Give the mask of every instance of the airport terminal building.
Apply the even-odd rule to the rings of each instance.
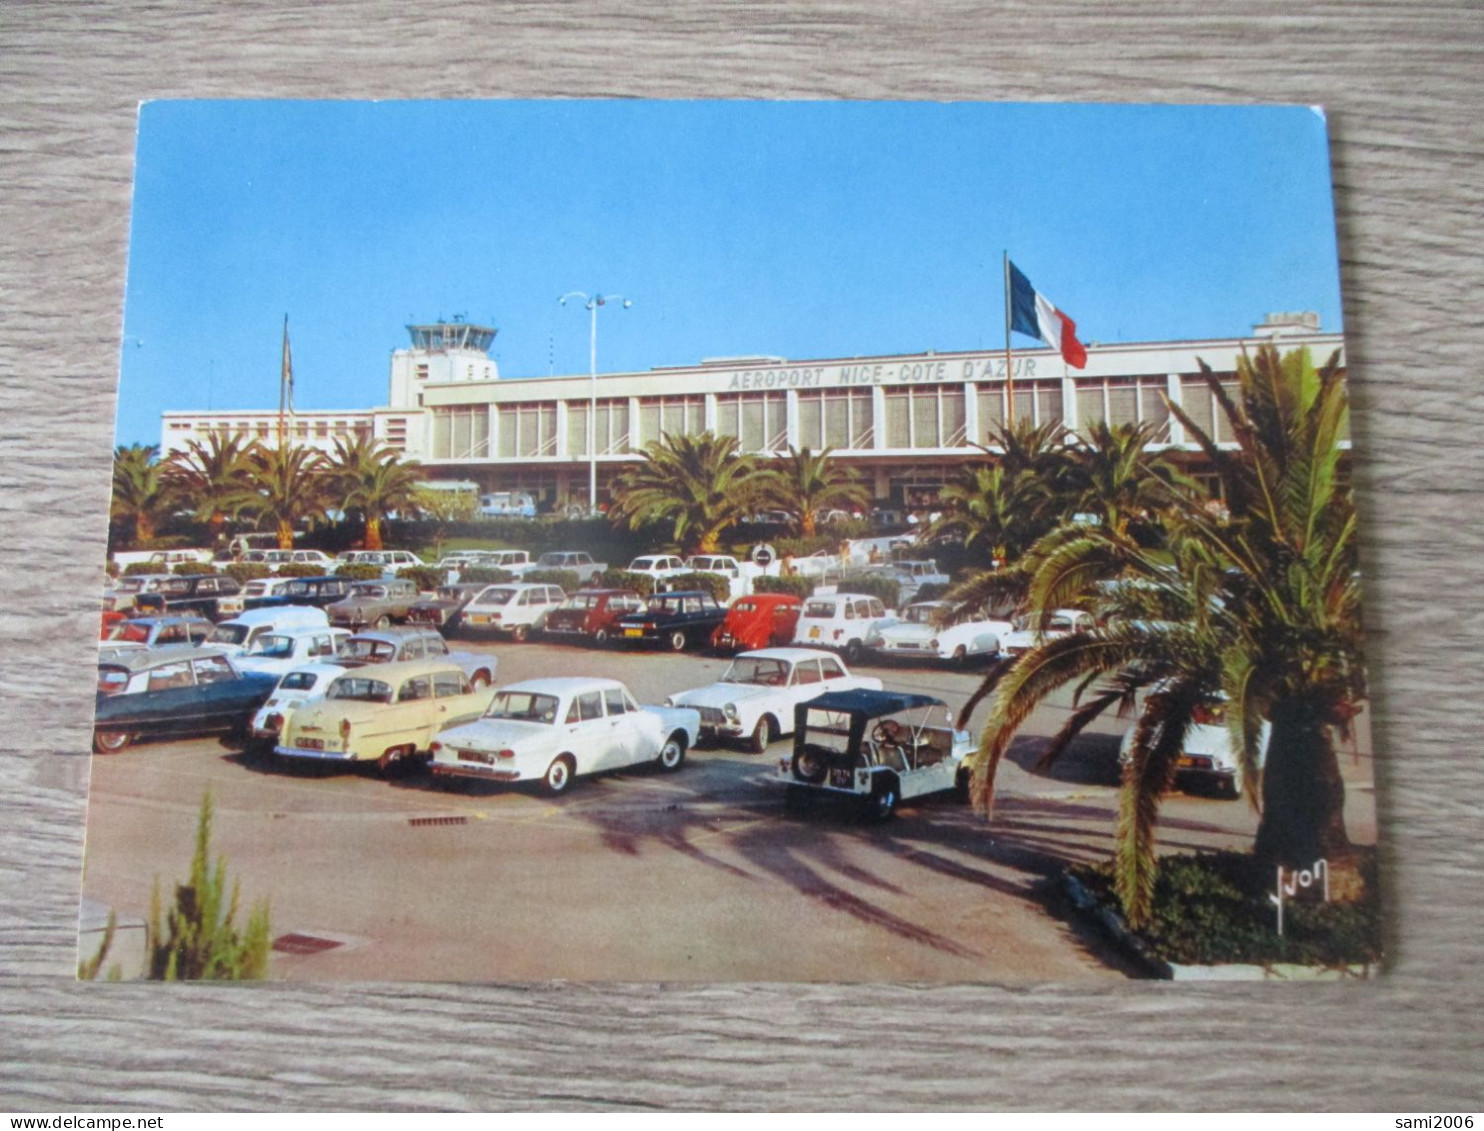
[[[458,321],[409,326],[411,346],[392,352],[387,405],[346,411],[295,411],[287,423],[289,441],[330,451],[336,437],[371,436],[428,467],[430,478],[471,481],[483,491],[529,491],[543,508],[587,504],[590,467],[596,462],[599,502],[606,502],[615,475],[661,434],[712,432],[737,437],[742,451],[763,454],[828,447],[861,472],[882,505],[911,506],[925,502],[986,444],[1007,416],[1012,387],[1015,420],[1061,421],[1076,430],[1090,421],[1154,421],[1165,444],[1199,455],[1167,408],[1168,399],[1220,441],[1230,441],[1197,359],[1221,374],[1233,374],[1240,353],[1274,339],[1284,351],[1306,345],[1319,364],[1344,345],[1339,334],[1321,332],[1317,316],[1305,312],[1267,315],[1249,337],[1089,346],[1086,368],[1072,371],[1049,348],[1014,350],[1013,381],[1007,383],[1005,351],[962,351],[795,361],[766,356],[701,360],[700,364],[636,372],[537,378],[501,378],[488,352],[497,330]],[[161,455],[214,434],[275,442],[279,415],[272,411],[181,411],[162,414]],[[589,413],[593,413],[594,455],[589,455]]]

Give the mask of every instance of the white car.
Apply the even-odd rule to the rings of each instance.
[[[341,628],[290,626],[256,637],[247,652],[237,657],[236,665],[239,670],[266,672],[280,676],[308,663],[333,662],[341,643],[352,635],[349,630]]]
[[[1002,637],[1000,643],[1002,651],[1011,656],[1019,656],[1046,640],[1058,638],[1072,633],[1092,630],[1096,622],[1090,613],[1073,609],[1057,609],[1052,614],[1043,633],[1038,628],[1040,613],[1022,613],[1013,619],[1013,630]]]
[[[432,745],[431,773],[441,777],[463,777],[496,782],[541,781],[550,794],[566,792],[574,777],[651,762],[668,772],[678,769],[699,735],[699,713],[689,708],[640,707],[623,684],[609,679],[571,677],[532,680],[514,684],[498,692],[481,719],[444,731]]]
[[[899,582],[899,599],[904,604],[911,601],[922,587],[930,584],[944,586],[951,584],[951,577],[941,572],[936,562],[932,560],[908,560],[902,559],[887,564],[882,568]]]
[[[1192,723],[1187,730],[1176,763],[1176,784],[1183,787],[1192,783],[1216,786],[1232,798],[1240,798],[1246,790],[1242,768],[1227,725],[1224,704],[1218,703],[1196,708]],[[1259,740],[1259,767],[1265,762],[1271,733],[1271,724],[1265,719],[1261,725]],[[1125,732],[1119,750],[1120,768],[1129,761],[1136,725]]]
[[[851,663],[859,662],[865,652],[867,639],[875,628],[894,622],[895,617],[888,612],[879,598],[856,594],[816,594],[805,601],[795,629],[794,643],[805,646],[823,647],[842,652]]]
[[[509,583],[489,586],[464,607],[462,629],[476,631],[494,631],[508,633],[515,642],[524,642],[534,630],[543,628],[547,614],[560,606],[567,599],[564,591],[557,585]]]
[[[296,579],[290,578],[269,577],[250,580],[240,592],[219,598],[217,607],[219,615],[232,618],[246,610],[246,600],[280,595]]]
[[[250,734],[253,739],[275,743],[296,710],[304,705],[322,700],[334,679],[344,673],[346,669],[332,662],[306,663],[284,674],[270,696],[253,716],[250,725]]]
[[[716,684],[677,693],[666,700],[666,706],[698,708],[702,737],[714,739],[746,739],[753,753],[763,753],[775,738],[793,733],[795,706],[824,692],[860,688],[881,690],[881,679],[852,675],[836,655],[816,649],[770,648],[737,654]]]
[[[124,612],[134,608],[136,598],[140,595],[159,591],[162,584],[171,580],[172,575],[167,573],[157,574],[137,574],[120,578],[113,586],[111,592],[105,594],[102,606],[104,612]]]
[[[217,623],[204,645],[223,654],[237,656],[249,651],[261,637],[293,628],[316,628],[328,630],[329,620],[323,609],[305,606],[288,605],[248,610],[231,619]]]
[[[1009,621],[981,619],[971,614],[952,615],[953,606],[949,602],[929,601],[906,606],[897,622],[873,627],[866,641],[867,647],[883,655],[911,658],[930,658],[964,664],[974,657],[994,657],[1000,654],[1001,639],[1015,630]]]
[[[639,573],[651,577],[656,583],[656,589],[660,587],[658,583],[675,576],[691,572],[680,557],[672,555],[649,555],[635,558],[627,568],[629,572]]]

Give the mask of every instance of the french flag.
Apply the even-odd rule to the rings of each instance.
[[[1032,337],[1038,338],[1060,353],[1068,365],[1077,369],[1085,368],[1087,357],[1086,348],[1077,340],[1075,323],[1035,289],[1028,278],[1011,262],[1008,266],[1010,281],[1010,299],[1012,315],[1012,329]]]

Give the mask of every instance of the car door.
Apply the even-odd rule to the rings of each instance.
[[[607,718],[603,704],[603,693],[600,688],[576,693],[570,702],[563,726],[566,737],[565,744],[577,760],[578,773],[590,773],[625,765],[625,749],[619,721]]]
[[[646,717],[623,688],[615,686],[603,689],[604,708],[610,734],[615,744],[614,765],[621,766],[645,763],[657,757],[659,752],[659,741],[652,732],[653,728],[645,726]]]
[[[433,689],[438,708],[437,726],[439,730],[473,721],[481,716],[490,698],[488,693],[481,694],[474,689],[463,672],[455,670],[435,672],[433,676]]]

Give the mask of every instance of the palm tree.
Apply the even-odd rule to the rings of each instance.
[[[816,454],[807,447],[800,450],[790,447],[787,456],[769,465],[769,490],[767,501],[794,517],[801,536],[808,538],[817,534],[817,513],[830,508],[863,508],[870,502],[870,492],[855,470],[832,459],[833,449],[827,447]]]
[[[1208,368],[1202,367],[1239,444],[1236,452],[1223,451],[1176,406],[1171,406],[1221,478],[1230,516],[1215,513],[1178,485],[1167,484],[1162,510],[1170,549],[1156,556],[1116,527],[1063,526],[1038,542],[1018,568],[1031,607],[1044,610],[1096,599],[1111,616],[1101,628],[1047,642],[989,673],[975,700],[992,693],[992,709],[975,759],[974,796],[986,811],[992,804],[994,771],[1019,727],[1053,690],[1077,682],[1078,707],[1041,757],[1052,759],[1097,715],[1113,706],[1128,708],[1147,690],[1124,767],[1118,834],[1117,889],[1132,923],[1141,923],[1149,913],[1155,872],[1154,829],[1160,795],[1169,788],[1186,731],[1202,709],[1223,703],[1245,781],[1258,784],[1249,797],[1261,813],[1254,852],[1264,860],[1302,868],[1326,858],[1339,892],[1356,890],[1353,854],[1343,824],[1343,786],[1332,739],[1350,723],[1363,697],[1353,499],[1338,473],[1347,406],[1337,355],[1320,371],[1302,349],[1281,358],[1272,345],[1238,362],[1238,399],[1229,398]],[[978,601],[1016,578],[966,582],[950,598]],[[1272,725],[1263,761],[1263,720]],[[1080,697],[1108,676],[1085,703]]]
[[[1150,453],[1148,447],[1162,426],[1150,421],[1110,426],[1101,420],[1088,425],[1084,442],[1073,451],[1067,481],[1075,512],[1095,515],[1103,525],[1125,535],[1131,523],[1145,520],[1168,502],[1170,486],[1177,484],[1192,492],[1197,488],[1180,473],[1167,453]]]
[[[625,470],[619,477],[614,519],[635,529],[657,520],[671,524],[674,539],[687,552],[712,553],[719,549],[722,532],[754,511],[774,485],[772,476],[760,469],[755,457],[740,453],[736,437],[715,435],[708,431],[695,436],[666,434],[644,447],[643,462]]]
[[[396,452],[381,441],[358,436],[348,442],[336,437],[334,452],[328,457],[323,470],[329,486],[340,498],[342,510],[361,512],[366,524],[365,548],[372,551],[383,548],[381,523],[388,513],[411,508],[417,503],[417,487],[420,481],[420,466],[415,462],[401,459]]]
[[[225,523],[255,506],[256,498],[253,486],[252,446],[236,435],[228,437],[212,432],[205,443],[197,440],[189,441],[185,449],[172,452],[165,462],[165,474],[171,487],[193,510],[197,519],[208,524],[214,540],[220,541]]]
[[[249,453],[253,496],[252,511],[260,518],[272,522],[276,528],[279,549],[293,548],[294,526],[299,520],[323,515],[329,501],[324,470],[324,457],[319,451],[299,446],[281,447],[257,445]]]
[[[110,517],[132,522],[135,545],[146,545],[152,541],[159,522],[169,514],[171,494],[163,474],[163,465],[157,460],[158,446],[136,444],[116,447],[114,455]]]

